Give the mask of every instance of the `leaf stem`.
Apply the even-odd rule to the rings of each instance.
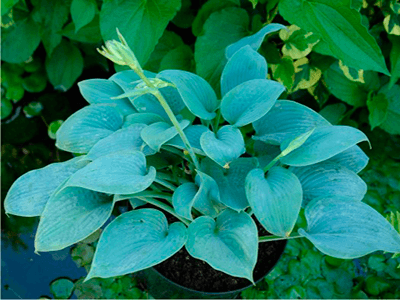
[[[173,191],[175,191],[177,187],[171,183],[164,180],[160,178],[155,178],[154,182],[155,182]]]
[[[189,224],[191,223],[187,220],[181,217],[175,212],[173,208],[162,202],[146,196],[147,197],[137,197],[137,198],[160,208],[164,210],[174,216],[187,226],[191,225]]]
[[[282,155],[282,153],[280,154],[276,157],[263,169],[264,171],[264,173],[271,169],[284,155]]]
[[[267,242],[281,240],[285,240],[292,239],[301,238],[305,237],[298,234],[296,234],[291,236],[286,237],[272,236],[263,236],[259,237],[259,242]]]

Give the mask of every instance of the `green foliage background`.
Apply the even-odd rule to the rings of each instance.
[[[2,192],[3,196],[16,178],[31,169],[42,167],[52,161],[61,161],[69,158],[66,154],[56,149],[52,140],[62,121],[85,104],[79,95],[76,85],[77,80],[89,78],[108,78],[115,69],[95,51],[106,40],[116,38],[115,26],[119,28],[146,70],[157,72],[167,69],[180,69],[194,72],[205,78],[219,94],[219,79],[225,62],[224,49],[230,44],[257,31],[263,26],[272,22],[286,24],[289,30],[283,30],[265,40],[260,50],[269,64],[269,77],[282,83],[287,89],[282,98],[295,100],[318,111],[332,123],[354,126],[364,131],[370,138],[372,149],[364,149],[371,158],[368,167],[360,174],[369,186],[365,201],[385,216],[400,210],[400,15],[400,4],[393,0],[304,0],[210,0],[206,1],[170,0],[3,0],[1,5],[2,27],[1,111],[3,143],[2,148]],[[383,253],[375,253],[358,260],[339,260],[320,254],[309,242],[292,240],[277,267],[258,285],[241,293],[243,298],[400,298],[400,258]],[[68,297],[73,291],[78,298],[148,298],[146,292],[139,289],[135,280],[130,275],[114,279],[94,279],[84,284],[81,279],[74,283],[63,280],[52,282],[52,293],[59,298]],[[91,261],[96,239],[78,244],[70,253],[78,266],[87,268]],[[3,221],[5,227],[18,227],[16,218]],[[116,66],[116,71],[124,69]]]

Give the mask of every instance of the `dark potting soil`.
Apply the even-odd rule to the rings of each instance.
[[[160,273],[172,281],[185,287],[199,291],[208,292],[227,292],[247,287],[252,283],[248,280],[243,278],[234,277],[214,269],[204,261],[196,259],[189,255],[184,247],[170,258],[154,267]],[[253,274],[254,282],[267,275],[279,259],[285,248],[286,241],[275,241],[273,242],[267,242],[259,243],[258,260]],[[256,221],[260,237],[270,234]]]

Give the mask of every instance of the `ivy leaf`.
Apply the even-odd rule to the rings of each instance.
[[[228,92],[240,84],[253,79],[266,79],[268,71],[268,67],[265,58],[252,49],[249,45],[247,45],[236,52],[228,61],[223,70],[221,77],[221,95],[224,96]]]
[[[263,170],[259,169],[254,169],[250,171],[246,178],[246,194],[251,208],[259,221],[267,231],[275,235],[282,236],[289,236],[297,220],[300,210],[303,197],[302,186],[296,176],[290,171],[282,167],[273,167],[268,172],[266,178]]]
[[[353,67],[357,69],[372,70],[380,72],[389,75],[382,53],[377,43],[369,33],[367,29],[361,22],[361,13],[351,8],[351,0],[342,0],[333,2],[328,0],[315,0],[303,1],[297,0],[293,1],[289,0],[284,0],[279,2],[279,10],[282,16],[292,24],[295,24],[308,32],[312,32],[328,44],[330,50],[336,58],[343,61],[345,65]]]
[[[97,10],[97,4],[95,0],[72,0],[72,3],[70,8],[71,12],[72,19],[75,25],[75,32],[77,32],[83,27],[92,21],[96,14]]]
[[[231,7],[212,13],[204,25],[204,34],[198,37],[195,44],[195,54],[196,70],[198,75],[207,80],[216,91],[220,90],[219,86],[220,84],[219,80],[223,69],[227,61],[225,54],[225,48],[229,45],[239,40],[243,37],[246,36],[249,24],[249,18],[247,12],[243,9],[235,7]]]
[[[257,228],[254,222],[248,214],[244,212],[238,213],[234,211],[227,209],[220,214],[215,221],[211,217],[203,216],[197,218],[190,225],[188,231],[188,239],[186,248],[190,255],[198,259],[204,260],[215,269],[226,273],[232,276],[246,278],[253,282],[253,270],[257,261],[258,241],[258,237]]]
[[[90,105],[72,114],[61,126],[57,132],[56,138],[56,146],[63,150],[75,153],[86,153],[100,140],[108,136],[120,128],[121,128],[123,121],[122,117],[118,111],[113,107],[101,105]]]
[[[139,271],[153,266],[169,258],[181,249],[186,242],[187,238],[186,226],[179,222],[174,223],[169,226],[165,215],[160,211],[153,209],[138,209],[123,214],[119,216],[105,228],[99,240],[90,271],[85,280],[95,277],[105,278],[119,276]]]
[[[324,78],[328,88],[331,93],[336,97],[350,105],[357,107],[364,106],[367,99],[367,91],[364,87],[364,85],[350,80],[345,76],[339,67],[339,65],[336,61],[336,63],[332,64],[330,68],[324,73]]]
[[[92,162],[72,175],[67,182],[65,186],[81,187],[87,189],[99,192],[113,194],[131,194],[143,191],[151,185],[154,180],[156,175],[156,171],[154,167],[150,167],[148,171],[146,168],[146,159],[144,154],[138,151],[131,150],[127,151],[122,151],[102,156]]]
[[[292,88],[294,83],[295,77],[295,70],[293,60],[288,56],[283,56],[280,61],[279,64],[275,64],[271,65],[272,72],[273,78],[284,85],[289,92]]]
[[[367,191],[367,186],[365,183],[357,174],[343,166],[330,162],[325,161],[314,165],[303,167],[291,167],[289,170],[295,174],[301,183],[303,191],[303,198],[304,198],[302,206],[305,207],[308,203],[314,199],[324,197],[341,197],[361,201],[364,197]]]
[[[388,105],[387,109],[386,118],[380,127],[386,131],[391,134],[400,134],[400,85],[395,85],[389,89],[389,83],[380,89],[379,92],[385,95],[388,101]]]
[[[86,238],[101,227],[111,215],[113,204],[112,197],[106,194],[99,193],[77,187],[67,187],[53,194],[48,201],[42,214],[35,238],[35,251],[54,251],[63,249]]]
[[[88,163],[80,163],[81,156],[61,163],[54,163],[40,169],[30,171],[18,178],[13,184],[9,190],[4,201],[5,213],[10,214],[28,217],[40,216],[41,215],[46,204],[53,193],[64,181],[81,168]]]
[[[143,65],[146,63],[170,20],[172,20],[181,5],[181,1],[177,0],[158,0],[145,2],[137,0],[127,0],[123,1],[115,0],[108,0],[103,3],[100,14],[100,28],[104,40],[108,40],[117,39],[116,27],[126,39],[128,44],[135,54],[140,64]]]
[[[216,134],[211,131],[204,132],[201,137],[200,140],[201,147],[208,157],[209,157],[216,162],[221,166],[225,168],[229,168],[229,164],[236,159],[245,152],[245,145],[243,137],[239,129],[230,125],[226,125],[221,127]]]
[[[62,91],[66,91],[70,89],[76,80],[81,74],[83,70],[84,63],[83,58],[79,49],[71,43],[66,41],[62,41],[55,49],[51,57],[47,57],[45,62],[46,70],[49,80],[54,87]]]
[[[241,127],[256,121],[264,116],[272,107],[278,98],[284,90],[284,87],[279,83],[271,80],[263,79],[254,79],[245,82],[237,86],[228,92],[223,98],[221,102],[221,112],[224,117],[232,126]]]
[[[367,101],[367,106],[370,114],[369,115],[369,121],[371,126],[371,130],[380,125],[385,121],[387,113],[388,107],[388,100],[384,94],[377,94],[377,95],[370,97]]]
[[[400,236],[387,220],[375,210],[363,202],[355,201],[341,200],[334,198],[328,198],[324,199],[317,199],[311,202],[307,205],[305,213],[308,225],[307,231],[300,229],[299,233],[308,239],[323,253],[334,257],[346,259],[353,259],[380,250],[388,252],[400,252]]]
[[[308,33],[304,30],[295,25],[291,25],[288,29],[281,29],[279,33],[279,37],[286,43],[282,48],[283,55],[291,57],[293,59],[299,59],[304,57],[308,55],[312,50],[313,46],[319,42],[319,39],[313,34]]]
[[[7,62],[12,63],[21,63],[29,59],[39,45],[40,41],[39,27],[30,17],[17,23],[9,29],[2,28],[2,44],[1,59]]]

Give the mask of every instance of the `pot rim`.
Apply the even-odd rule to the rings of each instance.
[[[169,282],[171,284],[187,292],[194,293],[199,293],[209,295],[211,296],[216,295],[227,295],[235,293],[239,293],[242,291],[255,285],[251,284],[251,283],[247,286],[239,289],[223,292],[206,292],[192,289],[181,285],[173,281],[162,274],[157,270],[153,267],[150,268],[165,280]],[[285,244],[281,253],[278,258],[268,271],[267,271],[265,275],[260,278],[256,281],[255,280],[255,284],[257,284],[263,279],[274,269],[276,265],[280,260],[287,246],[288,241],[286,240],[282,240],[286,243]]]

